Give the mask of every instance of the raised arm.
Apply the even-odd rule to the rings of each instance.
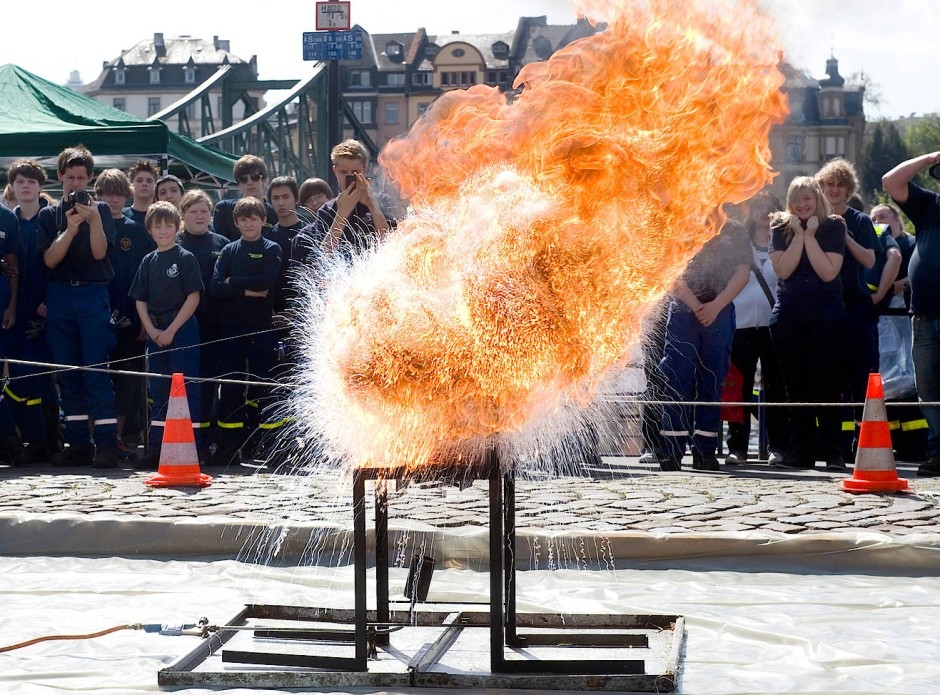
[[[924,168],[940,163],[940,151],[938,151],[907,160],[893,168],[882,177],[882,183],[885,190],[895,201],[902,204],[906,202],[908,197],[908,183]]]

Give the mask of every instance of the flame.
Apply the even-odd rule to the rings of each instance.
[[[594,21],[608,21],[607,30],[568,45],[546,61],[525,66],[515,82],[523,91],[512,103],[495,88],[480,86],[444,93],[405,138],[387,144],[379,160],[412,203],[412,213],[378,250],[339,267],[310,295],[306,378],[298,397],[315,407],[306,411],[330,447],[352,463],[420,466],[476,445],[491,435],[516,431],[572,400],[586,404],[595,385],[638,342],[643,318],[721,222],[720,205],[744,201],[770,182],[769,130],[787,114],[774,27],[751,3],[587,0],[578,9]]]

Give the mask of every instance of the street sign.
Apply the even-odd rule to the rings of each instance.
[[[358,60],[362,59],[362,33],[358,30],[345,31],[303,32],[303,61]]]
[[[316,2],[316,31],[327,31],[348,30],[351,28],[350,17],[350,7],[351,3],[348,1],[338,1],[334,2]]]

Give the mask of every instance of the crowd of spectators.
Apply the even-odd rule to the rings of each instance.
[[[921,402],[940,402],[940,255],[932,241],[940,226],[940,196],[912,181],[919,172],[932,164],[940,177],[940,152],[905,161],[883,177],[883,186],[892,202],[877,204],[866,215],[854,166],[842,158],[830,161],[814,176],[800,176],[790,182],[785,202],[764,191],[730,213],[726,227],[694,257],[649,325],[644,354],[648,387],[646,399],[666,406],[645,408],[643,430],[646,451],[640,459],[665,471],[679,470],[688,443],[694,470],[720,471],[716,443],[722,432],[720,417],[728,421],[726,466],[744,465],[752,454],[751,436],[754,408],[721,408],[721,401],[752,402],[756,375],[759,369],[763,407],[762,424],[770,465],[809,470],[822,463],[829,472],[845,472],[856,451],[862,403],[865,399],[869,375],[897,361],[912,361],[917,393]],[[940,409],[925,405],[892,421],[895,443],[915,432],[926,436],[914,457],[920,461],[918,475],[940,476]],[[913,334],[911,354],[897,354],[897,345],[879,346],[879,326],[900,319]],[[906,233],[898,207],[911,219],[917,235]],[[746,233],[741,234],[734,217],[739,215]],[[724,248],[718,252],[714,242],[724,239]]]
[[[214,466],[265,454],[287,423],[273,392],[281,362],[292,353],[287,328],[295,289],[291,273],[332,255],[351,257],[382,238],[391,228],[370,187],[367,153],[360,143],[347,139],[330,153],[339,194],[321,179],[269,178],[263,159],[249,154],[237,160],[232,172],[241,196],[216,202],[145,160],[127,170],[107,169],[96,173],[92,154],[79,144],[59,154],[56,175],[63,191],[58,202],[45,193],[46,173],[39,163],[26,159],[12,163],[0,213],[2,251],[0,357],[7,359],[0,410],[0,463],[108,468],[133,461],[140,468],[155,468],[159,462],[173,372],[184,373],[200,463]],[[751,456],[753,408],[721,409],[720,400],[751,401],[758,378],[767,408],[763,420],[771,465],[844,472],[854,450],[860,410],[852,406],[864,400],[868,374],[880,370],[879,323],[885,315],[913,315],[912,361],[921,400],[940,402],[940,251],[934,251],[933,236],[940,227],[940,196],[913,183],[916,173],[940,162],[940,152],[906,161],[884,176],[885,189],[894,202],[876,205],[866,215],[853,166],[842,158],[831,161],[814,176],[793,179],[784,202],[765,192],[732,209],[722,230],[699,251],[649,320],[644,352],[650,399],[666,406],[645,408],[643,461],[675,472],[688,449],[694,470],[717,471],[722,418],[728,421],[726,466],[745,464]],[[920,475],[940,475],[940,409],[926,406],[907,422],[922,423],[927,435]],[[917,236],[906,233],[900,210],[913,222]]]
[[[332,149],[333,171],[341,187],[337,196],[322,179],[269,178],[263,159],[249,154],[237,160],[232,171],[241,197],[214,202],[204,190],[186,190],[182,180],[141,159],[127,171],[109,168],[96,173],[93,154],[81,145],[65,149],[57,158],[56,175],[62,189],[58,202],[43,191],[47,173],[38,162],[24,158],[11,164],[0,217],[2,250],[0,355],[6,362],[0,410],[0,462],[18,466],[46,462],[61,467],[113,468],[124,463],[151,470],[159,465],[173,373],[183,373],[199,460],[203,465],[223,465],[267,454],[289,419],[276,406],[274,387],[289,351],[287,328],[294,290],[292,274],[321,258],[360,251],[387,233],[390,224],[375,201],[367,175],[368,155],[361,143],[349,139]]]

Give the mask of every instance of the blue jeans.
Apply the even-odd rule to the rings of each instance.
[[[720,389],[727,372],[735,325],[734,305],[730,304],[721,311],[712,325],[707,327],[701,324],[690,309],[676,299],[670,305],[666,328],[664,355],[660,365],[665,381],[664,395],[671,400],[713,402],[720,402]],[[680,459],[684,453],[690,429],[692,432],[692,454],[714,454],[716,450],[720,418],[720,406],[695,406],[693,415],[691,407],[671,404],[664,407],[661,434],[664,457]]]
[[[940,402],[940,319],[915,315],[912,322],[913,338],[912,354],[914,366],[917,394],[922,401]],[[929,457],[940,456],[940,407],[923,407],[922,411],[928,425],[927,453]]]

